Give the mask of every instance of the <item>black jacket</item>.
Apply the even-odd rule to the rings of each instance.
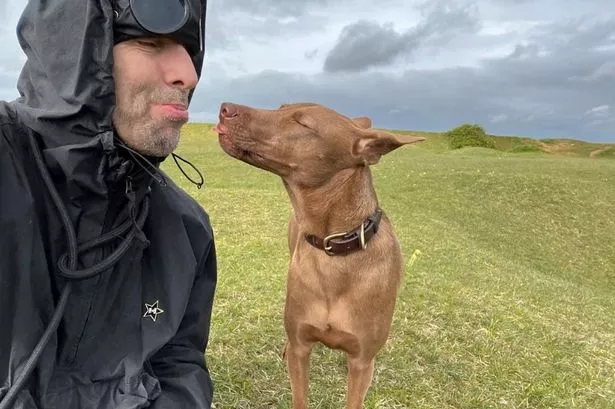
[[[216,277],[216,255],[213,234],[207,213],[157,168],[161,160],[153,160],[156,171],[121,147],[110,123],[114,99],[112,75],[113,10],[109,0],[30,0],[17,29],[20,41],[28,58],[17,85],[22,97],[12,102],[0,102],[0,402],[15,383],[58,308],[63,294],[68,296],[60,324],[41,353],[39,361],[11,407],[17,409],[59,409],[210,408],[213,388],[204,357],[208,340]],[[73,265],[65,220],[53,196],[56,191],[80,245],[77,262]],[[120,258],[99,273],[87,275],[87,269],[98,266],[124,243],[130,244]],[[54,187],[50,188],[43,175],[47,172]]]

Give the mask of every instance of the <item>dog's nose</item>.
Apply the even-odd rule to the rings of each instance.
[[[235,104],[229,103],[223,103],[221,106],[220,112],[223,117],[228,118],[232,118],[238,115],[238,108]]]

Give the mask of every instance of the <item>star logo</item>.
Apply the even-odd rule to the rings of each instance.
[[[146,311],[144,315],[143,314],[143,318],[149,317],[155,322],[157,318],[157,315],[162,313],[165,311],[160,308],[159,307],[159,302],[157,299],[153,304],[149,304],[145,303]]]

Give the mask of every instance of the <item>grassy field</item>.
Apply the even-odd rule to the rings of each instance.
[[[557,155],[542,152],[510,153],[516,139],[500,139],[498,144],[510,147],[500,151],[472,148],[449,152],[440,135],[428,134],[426,143],[393,151],[372,169],[381,205],[394,223],[407,263],[416,249],[422,254],[407,271],[395,314],[390,340],[378,359],[374,382],[367,398],[367,408],[468,409],[493,408],[558,408],[615,409],[615,161],[605,155],[586,156],[596,148],[580,142]],[[215,408],[289,408],[291,396],[285,366],[279,355],[284,339],[282,319],[287,263],[286,231],[290,205],[278,177],[225,156],[208,125],[188,124],[178,153],[193,162],[205,174],[205,186],[197,191],[179,172],[171,160],[162,167],[206,208],[215,229],[219,259],[219,280],[207,359],[215,385]],[[345,363],[342,354],[318,346],[312,357],[310,408],[343,408],[345,383]],[[561,140],[541,143],[557,145]]]

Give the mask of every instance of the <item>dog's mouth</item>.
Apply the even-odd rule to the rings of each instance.
[[[244,156],[249,155],[249,151],[241,148],[234,142],[231,136],[227,127],[223,123],[219,122],[213,130],[218,134],[219,143],[223,150],[228,154],[239,159]]]
[[[233,156],[239,149],[235,145],[232,140],[231,136],[227,133],[227,129],[222,123],[218,123],[214,129],[213,128],[214,132],[218,133],[220,147],[221,146],[225,152]]]
[[[275,173],[275,169],[269,166],[269,161],[264,157],[255,151],[244,148],[237,143],[232,136],[232,133],[224,123],[219,122],[213,130],[218,133],[219,144],[226,153],[235,158],[252,165]]]

